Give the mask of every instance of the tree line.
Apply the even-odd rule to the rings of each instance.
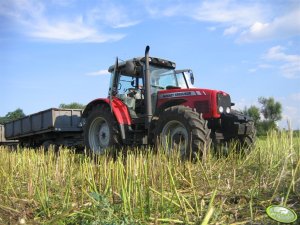
[[[243,112],[243,113],[251,117],[254,121],[258,136],[262,136],[266,135],[268,131],[273,129],[277,130],[278,129],[277,122],[282,119],[282,107],[281,103],[277,101],[272,97],[267,98],[263,97],[259,97],[261,98],[258,98],[258,103],[260,104],[260,108],[256,106],[253,105],[248,108],[246,106]]]

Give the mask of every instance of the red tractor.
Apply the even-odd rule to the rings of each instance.
[[[232,109],[233,104],[229,94],[222,91],[194,87],[194,77],[191,70],[175,70],[176,64],[168,60],[153,57],[149,57],[149,46],[146,46],[145,57],[135,58],[119,63],[117,58],[115,65],[110,67],[111,77],[108,98],[100,98],[89,103],[83,112],[85,145],[92,153],[101,154],[106,148],[125,145],[156,145],[158,140],[167,150],[178,149],[183,157],[205,153],[211,142],[218,144],[227,143],[232,140],[236,140],[242,145],[248,147],[253,144],[255,136],[255,129],[252,119]]]

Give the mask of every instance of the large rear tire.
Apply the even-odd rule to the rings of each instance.
[[[190,108],[181,105],[167,108],[159,115],[159,118],[156,123],[156,127],[154,133],[155,140],[170,154],[176,148],[180,153],[181,157],[186,159],[188,158],[195,159],[198,154],[202,157],[205,158],[210,147],[211,141],[210,134],[210,130],[207,126],[207,121],[203,119],[201,115]]]
[[[95,154],[99,155],[104,154],[107,149],[111,150],[116,148],[119,144],[120,140],[119,130],[117,122],[113,114],[108,106],[104,105],[98,105],[92,109],[92,111],[88,115],[84,129],[84,138],[85,146],[89,153]]]

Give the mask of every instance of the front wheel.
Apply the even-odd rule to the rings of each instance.
[[[210,134],[210,130],[207,126],[207,121],[203,119],[201,115],[188,107],[182,106],[174,106],[164,110],[159,117],[158,121],[156,122],[155,137],[156,140],[159,140],[160,147],[165,148],[168,153],[172,152],[176,149],[179,151],[182,158],[187,158],[191,157],[193,160],[199,153],[200,156],[205,158],[211,143]]]
[[[247,127],[251,128],[251,132],[250,132],[247,134],[243,135],[239,137],[239,150],[246,154],[250,153],[250,152],[254,147],[256,139],[256,130],[253,121],[248,121],[246,124]]]
[[[231,152],[229,151],[234,151],[239,154],[241,154],[244,156],[249,154],[254,147],[255,146],[256,136],[256,130],[253,121],[249,121],[244,123],[245,127],[250,131],[247,133],[233,137],[224,141],[219,142],[215,142],[214,145],[215,152],[219,155],[227,155]]]
[[[97,105],[89,114],[87,118],[85,127],[84,128],[84,136],[85,146],[90,153],[98,154],[103,154],[107,149],[111,148],[115,148],[119,143],[119,131],[116,120],[114,116],[110,110],[108,106],[102,105]]]

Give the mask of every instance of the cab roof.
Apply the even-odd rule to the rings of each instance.
[[[176,67],[176,63],[171,61],[155,57],[149,57],[149,63],[150,65],[154,65],[165,68],[175,69]],[[132,63],[136,66],[143,66],[145,62],[145,57],[139,57],[124,61],[118,63],[118,69],[121,69],[125,67],[126,66],[126,62],[134,62]],[[113,65],[109,67],[108,71],[111,72],[114,70],[115,65]]]

